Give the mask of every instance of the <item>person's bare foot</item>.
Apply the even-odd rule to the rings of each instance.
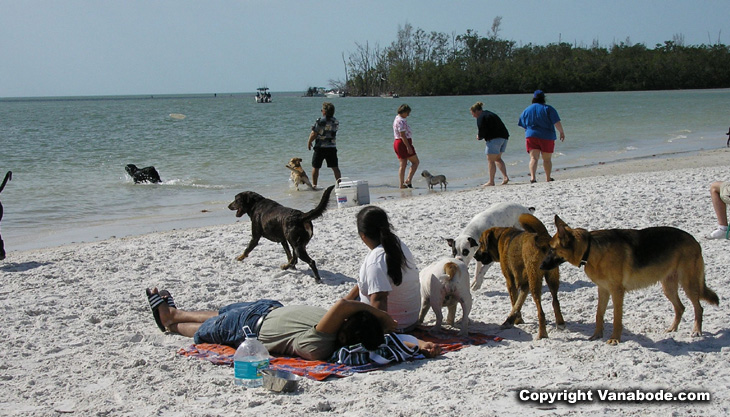
[[[493,182],[488,182],[484,184],[481,186],[484,187],[494,186],[496,184]]]
[[[504,178],[504,179],[501,184],[501,185],[505,185],[509,182],[509,178]]]

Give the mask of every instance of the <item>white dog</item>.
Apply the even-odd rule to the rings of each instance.
[[[454,239],[447,239],[448,244],[452,249],[452,255],[456,258],[463,260],[466,265],[469,265],[479,247],[479,240],[483,231],[493,227],[516,227],[522,229],[518,220],[521,214],[534,212],[535,208],[527,208],[519,204],[513,203],[497,203],[473,217],[461,233],[461,234]],[[477,260],[474,280],[471,286],[472,290],[477,290],[481,287],[484,276],[489,268],[491,261],[485,264],[481,261]]]
[[[442,307],[447,307],[448,311],[446,323],[450,325],[454,324],[456,305],[460,303],[462,311],[461,325],[459,335],[468,335],[469,314],[472,304],[472,298],[469,288],[469,278],[468,267],[462,260],[454,258],[445,258],[430,265],[422,270],[419,275],[421,288],[421,308],[418,323],[421,324],[430,306],[436,315],[436,323],[430,331],[435,332],[440,331],[443,319]]]

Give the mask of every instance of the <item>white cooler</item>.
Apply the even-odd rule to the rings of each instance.
[[[351,207],[361,205],[365,205],[370,203],[369,189],[367,181],[359,180],[352,181],[347,178],[342,178],[339,184],[335,189],[338,208]]]

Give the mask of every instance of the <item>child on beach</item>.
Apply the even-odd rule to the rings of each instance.
[[[730,182],[715,181],[711,184],[710,189],[711,198],[718,223],[718,227],[705,238],[709,239],[728,239],[728,231],[727,204],[730,203]]]
[[[351,300],[359,300],[386,312],[398,322],[397,332],[407,332],[415,328],[420,308],[420,290],[419,273],[412,255],[407,246],[394,234],[386,212],[377,206],[367,206],[357,214],[357,229],[362,240],[370,250],[361,267],[357,284],[344,299]]]
[[[335,112],[335,108],[333,104],[328,102],[324,102],[321,109],[322,117],[318,118],[312,127],[307,146],[309,151],[314,147],[312,161],[312,177],[311,179],[313,188],[317,188],[319,172],[323,161],[327,161],[327,166],[333,170],[334,177],[336,182],[340,181],[341,175],[338,165],[338,161],[336,143],[336,136],[339,125],[339,123],[334,116]]]

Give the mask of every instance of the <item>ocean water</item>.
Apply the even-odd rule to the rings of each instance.
[[[273,91],[273,104],[255,104],[253,94],[146,97],[109,97],[21,100],[0,98],[0,175],[11,169],[14,177],[0,196],[5,212],[0,225],[8,252],[175,229],[236,222],[227,205],[238,192],[252,190],[292,207],[308,210],[319,201],[320,192],[295,191],[284,166],[291,157],[300,156],[309,174],[311,153],[305,148],[310,129],[324,101],[334,102],[340,126],[337,143],[342,176],[368,182],[373,203],[383,198],[403,198],[428,192],[420,176],[414,180],[415,190],[404,193],[397,189],[397,160],[392,149],[392,123],[397,107],[406,102],[414,109],[408,119],[422,168],[448,177],[448,192],[478,186],[487,180],[484,144],[476,141],[476,124],[468,108],[478,100],[501,117],[512,134],[504,157],[511,179],[526,181],[528,159],[524,147],[524,131],[517,126],[517,118],[531,100],[531,94],[482,96],[378,98],[309,98]],[[554,170],[658,154],[690,152],[725,147],[730,89],[713,90],[548,94],[546,100],[560,112],[567,139],[555,147]],[[158,185],[135,185],[123,169],[128,164],[156,167],[164,182]],[[324,166],[320,173],[320,187],[334,183],[331,171]],[[172,118],[171,114],[185,114],[185,119]]]

